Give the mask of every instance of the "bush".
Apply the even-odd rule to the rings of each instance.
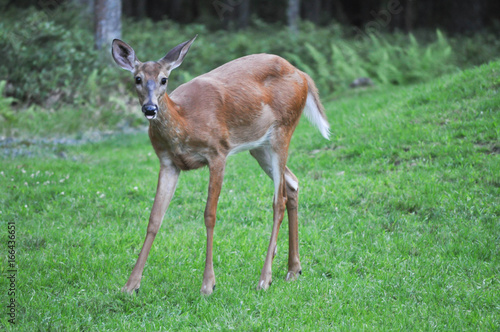
[[[5,97],[4,94],[5,87],[6,83],[6,81],[0,81],[0,117],[4,119],[5,121],[10,122],[14,121],[15,119],[14,112],[11,107],[14,102],[16,101],[15,98],[9,97]]]
[[[101,82],[109,81],[111,77],[115,76],[101,56],[93,47],[92,32],[82,27],[83,23],[73,19],[79,16],[72,12],[59,15],[55,12],[54,16],[62,16],[67,17],[67,22],[60,23],[51,19],[43,12],[30,9],[23,12],[23,15],[13,15],[7,19],[2,18],[0,25],[0,48],[4,54],[11,55],[3,58],[3,63],[0,69],[0,78],[8,81],[13,88],[6,92],[18,99],[29,103],[46,104],[51,105],[62,101],[67,102],[87,102],[93,90],[87,88],[91,80],[95,80],[95,73],[98,72]],[[69,24],[70,19],[75,22]]]

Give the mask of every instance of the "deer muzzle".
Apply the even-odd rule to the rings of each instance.
[[[142,110],[145,116],[148,120],[152,120],[156,118],[158,110],[158,106],[157,105],[149,103],[142,106]]]

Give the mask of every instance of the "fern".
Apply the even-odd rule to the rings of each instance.
[[[331,47],[332,52],[331,59],[333,64],[334,72],[335,77],[337,77],[336,82],[344,85],[349,83],[353,80],[359,77],[367,76],[367,73],[363,66],[362,67],[363,60],[355,50],[346,43],[339,43],[339,45],[332,44]]]
[[[382,84],[406,84],[426,80],[440,75],[452,70],[452,50],[446,38],[441,32],[437,31],[435,41],[427,45],[421,45],[414,35],[400,36],[398,42],[376,35],[370,35],[367,39],[359,41],[347,41],[339,40],[330,44],[330,48],[325,51],[307,41],[304,45],[305,52],[299,54],[293,53],[286,53],[286,57],[301,69],[308,73],[313,77],[322,93],[331,92],[335,89],[343,90],[355,79],[361,77],[368,77]]]

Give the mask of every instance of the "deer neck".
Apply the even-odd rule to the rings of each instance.
[[[183,115],[183,108],[172,100],[167,94],[165,94],[159,101],[159,111],[156,119],[151,121],[150,122],[150,138],[160,139],[170,146],[178,142],[182,142],[186,134],[185,129],[185,119]]]

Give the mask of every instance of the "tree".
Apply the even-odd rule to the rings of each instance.
[[[320,20],[321,4],[321,0],[310,0],[306,3],[303,3],[302,5],[305,18],[310,21],[316,24],[318,24]]]
[[[238,28],[240,29],[244,29],[248,26],[250,15],[250,0],[243,0],[239,2],[241,3],[240,4],[237,9],[238,15]]]
[[[300,0],[288,0],[287,17],[288,24],[289,28],[293,34],[297,34],[298,32],[298,22],[300,11]]]
[[[121,38],[121,13],[122,9],[121,4],[121,0],[96,0],[94,13],[95,21],[95,46],[98,50],[111,45],[112,40],[116,38]]]

